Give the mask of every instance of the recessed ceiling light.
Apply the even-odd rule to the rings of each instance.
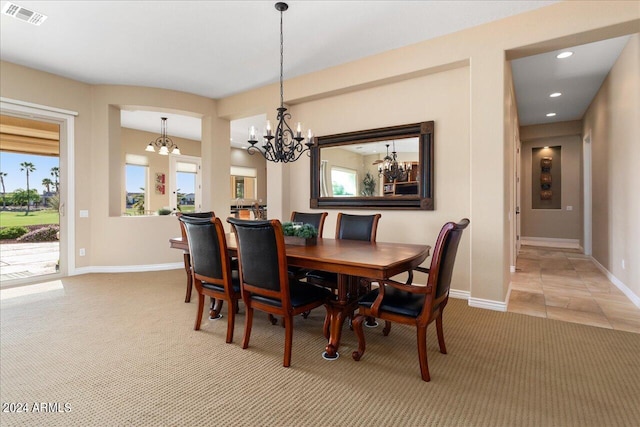
[[[549,96],[553,98],[558,97],[562,95],[562,93],[558,92],[553,92],[555,93],[551,93]]]
[[[552,117],[556,116],[556,113],[547,113],[546,116],[548,117]]]
[[[564,51],[557,55],[556,58],[561,59],[567,58],[573,55],[573,52],[569,51]]]

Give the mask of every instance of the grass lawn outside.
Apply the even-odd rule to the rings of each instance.
[[[38,211],[31,211],[29,215],[25,215],[25,212],[7,211],[0,211],[0,227],[25,226],[36,225],[59,224],[59,214],[57,210],[40,210]]]

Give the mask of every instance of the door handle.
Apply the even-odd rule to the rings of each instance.
[[[59,215],[64,217],[65,215],[65,204],[63,203],[62,202],[59,206]]]

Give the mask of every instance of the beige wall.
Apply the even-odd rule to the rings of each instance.
[[[470,217],[469,130],[469,67],[461,67],[456,69],[310,102],[293,107],[295,117],[306,123],[313,121],[315,134],[322,135],[431,120],[435,120],[435,178],[434,183],[436,206],[435,211],[402,211],[388,210],[382,211],[377,237],[379,241],[422,243],[433,244],[441,227],[445,222]],[[291,164],[290,171],[293,178],[289,183],[291,201],[289,210],[309,211],[310,188],[309,183],[310,168],[308,160]],[[457,260],[455,288],[464,291],[470,291],[469,239],[465,238],[461,243]],[[335,232],[337,210],[330,210],[325,225],[325,235],[332,236]],[[340,155],[341,163],[360,171],[362,161],[359,155],[350,156],[354,158],[349,164],[349,155]],[[375,212],[356,210],[348,213],[362,214]]]
[[[469,216],[472,224],[463,237],[456,265],[454,288],[469,291],[474,302],[503,303],[508,286],[513,205],[513,165],[512,144],[504,128],[514,126],[512,113],[504,115],[509,79],[504,60],[638,31],[640,15],[636,2],[571,1],[558,3],[537,10],[285,81],[285,97],[294,118],[305,123],[320,135],[434,119],[436,128],[435,145],[435,211],[382,211],[379,240],[433,242],[443,222]],[[76,209],[90,209],[91,218],[76,219],[76,247],[86,247],[88,256],[77,260],[80,266],[152,265],[180,261],[181,255],[169,249],[166,240],[178,231],[173,217],[125,218],[109,217],[109,177],[119,174],[109,159],[119,152],[118,121],[114,116],[117,105],[138,105],[194,114],[203,118],[203,178],[205,183],[228,182],[230,151],[228,121],[265,112],[274,121],[278,98],[277,84],[216,101],[188,94],[149,88],[87,85],[3,62],[0,75],[2,96],[15,99],[78,111],[76,126]],[[287,218],[291,210],[309,210],[309,163],[303,159],[291,165],[267,164],[269,217]],[[228,207],[228,197],[220,197],[212,186],[205,188],[204,206],[220,212]],[[326,224],[328,236],[334,231],[336,211],[332,211]]]
[[[521,238],[538,238],[567,239],[581,241],[583,232],[582,227],[581,185],[582,179],[582,141],[579,135],[572,136],[550,137],[522,142],[521,161],[522,168],[521,183]],[[561,146],[561,209],[532,209],[532,149],[545,147],[543,146]],[[566,210],[569,205],[572,210]]]
[[[636,34],[629,41],[586,113],[584,119],[584,135],[591,134],[592,170],[592,234],[593,257],[640,298],[640,194],[638,187],[640,180],[640,35]],[[626,262],[622,269],[622,260]]]

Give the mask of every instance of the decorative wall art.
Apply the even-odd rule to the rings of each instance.
[[[155,173],[155,193],[159,195],[164,195],[165,193],[165,174],[163,173]]]
[[[552,157],[543,157],[540,161],[541,174],[540,175],[540,186],[541,184],[540,199],[543,200],[552,200],[552,189],[551,191],[552,181],[551,169],[552,165]]]
[[[561,209],[561,146],[554,147],[532,148],[532,209]]]

